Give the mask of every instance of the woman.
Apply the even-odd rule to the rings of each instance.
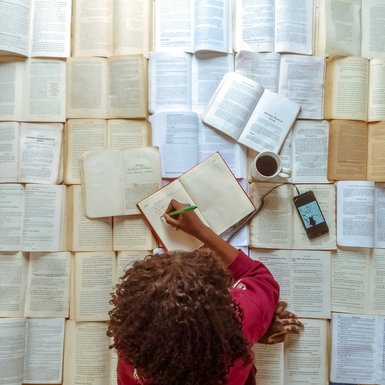
[[[157,255],[151,255],[133,265],[120,280],[112,297],[108,335],[114,338],[112,346],[118,351],[118,385],[146,384],[157,385],[215,385],[224,384],[233,385],[254,384],[255,376],[251,346],[259,340],[267,341],[269,337],[273,338],[270,342],[282,341],[287,331],[298,332],[301,324],[294,315],[284,310],[285,304],[279,301],[279,285],[265,266],[260,262],[252,260],[248,256],[225,241],[204,224],[193,210],[173,217],[166,213],[182,208],[185,204],[172,200],[163,217],[168,224],[201,240],[206,247],[191,252],[175,251]],[[272,322],[275,311],[276,321]]]

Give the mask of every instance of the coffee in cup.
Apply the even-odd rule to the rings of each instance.
[[[252,180],[257,181],[267,181],[275,177],[289,178],[291,174],[291,170],[282,168],[282,164],[281,159],[278,154],[270,151],[266,151],[260,153],[256,156],[251,164],[250,169],[250,175]]]

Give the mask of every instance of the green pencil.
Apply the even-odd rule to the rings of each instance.
[[[178,210],[173,211],[168,213],[169,216],[175,216],[179,214],[196,209],[197,209],[197,206],[195,205],[191,205],[184,207]]]

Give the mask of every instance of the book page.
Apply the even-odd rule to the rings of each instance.
[[[332,338],[331,365],[330,380],[338,383],[345,382],[358,384],[373,384],[381,382],[382,370],[382,350],[378,349],[381,342],[384,331],[384,325],[383,318],[368,315],[332,313]]]
[[[367,159],[368,157],[367,166],[367,179],[377,182],[385,182],[385,155],[383,150],[385,145],[385,122],[377,122],[375,123],[368,123],[368,140]]]
[[[265,89],[252,112],[238,140],[241,143],[254,150],[259,152],[266,151],[270,151],[278,153],[281,148],[284,141],[298,114],[300,109],[300,105],[284,97]]]
[[[150,145],[150,128],[147,120],[111,119],[107,121],[107,147],[117,149],[124,149],[138,147],[145,147]]]
[[[261,52],[266,51],[274,51],[274,40],[275,10],[275,0],[264,0],[250,3],[248,0],[237,0],[235,3],[235,24],[234,28],[235,32],[234,41],[234,47],[235,53],[242,50],[251,51],[257,51]]]
[[[383,284],[383,277],[385,273],[385,249],[372,249],[370,270],[369,273],[369,286],[368,295],[371,313],[378,315],[385,315],[385,288]]]
[[[290,185],[283,185],[268,193],[273,188],[279,184],[275,183],[265,183],[255,182],[250,184],[249,195],[256,207],[260,207],[261,199],[265,194],[270,193],[264,199],[263,209],[259,213],[250,223],[249,227],[250,235],[250,246],[258,248],[268,248],[279,249],[292,248],[292,217],[295,213],[293,211],[293,206],[291,201],[292,195],[292,191]]]
[[[379,0],[362,0],[362,13],[361,17],[362,31],[362,41],[361,56],[368,58],[385,58],[385,25],[384,23],[385,19],[384,15],[385,9],[385,4]]]
[[[174,199],[182,203],[195,204],[194,200],[187,193],[179,179],[176,179],[171,182],[138,203],[138,206],[145,217],[153,229],[155,235],[162,244],[165,250],[180,250],[191,251],[202,246],[202,242],[186,233],[179,231],[166,223],[161,217],[165,212],[171,200]],[[198,207],[195,211],[202,221],[207,224]]]
[[[23,383],[27,384],[48,383],[57,384],[61,383],[62,377],[62,364],[64,352],[64,338],[65,318],[49,318],[39,319],[28,319],[26,325],[26,346],[24,366]]]
[[[23,185],[19,184],[0,184],[0,228],[2,229],[0,233],[0,250],[5,251],[18,251],[22,249],[22,242],[24,209],[25,191]]]
[[[192,89],[192,110],[198,113],[202,113],[206,107],[211,98],[225,74],[234,70],[234,58],[233,54],[214,56],[210,53],[204,54],[203,53],[198,56],[194,55],[192,58],[192,82],[195,86]]]
[[[80,185],[67,186],[67,208],[68,212],[67,227],[67,249],[70,251],[99,251],[112,250],[112,217],[90,219],[85,215],[81,187]]]
[[[109,303],[111,291],[115,282],[115,253],[112,251],[106,251],[102,252],[77,252],[75,258],[75,317],[76,321],[106,321],[109,319],[108,312],[112,306]]]
[[[325,98],[325,108],[324,119],[349,119],[366,121],[368,117],[369,60],[361,57],[336,57],[328,59],[326,65]]]
[[[29,50],[29,37],[30,29],[31,7],[31,1],[27,0],[18,0],[10,2],[0,2],[0,12],[3,21],[0,26],[0,51],[8,51],[8,53],[13,53],[21,55],[28,56]]]
[[[231,20],[231,0],[222,0],[218,1],[206,0],[201,0],[198,2],[193,2],[195,10],[194,17],[194,51],[198,53],[201,52],[210,51],[226,53],[232,52],[232,38],[231,33],[232,29]]]
[[[46,59],[30,59],[26,62],[25,73],[25,84],[22,120],[36,122],[66,122],[66,61],[62,60]]]
[[[291,139],[292,165],[292,181],[295,183],[327,183],[328,147],[329,123],[325,120],[318,121],[310,120],[297,120],[293,126]]]
[[[0,162],[0,183],[7,183],[17,182],[18,178],[18,166],[19,144],[19,122],[0,122],[0,147],[1,151]]]
[[[174,53],[160,52],[150,52],[149,59],[149,91],[148,110],[150,114],[163,111],[191,111],[192,101],[191,91],[192,87],[192,71],[191,67],[192,63],[192,56],[183,52]],[[178,0],[178,4],[182,4],[182,0]]]
[[[208,125],[223,132],[236,140],[239,138],[258,100],[261,96],[263,92],[263,87],[258,83],[235,72],[229,72],[224,77],[213,95],[202,116],[203,122]]]
[[[88,151],[99,149],[107,147],[107,121],[102,119],[68,119],[65,125],[65,136],[64,157],[65,161],[64,170],[64,181],[67,185],[72,184],[81,184],[80,168],[79,161],[82,154]]]
[[[0,252],[0,317],[23,317],[24,311],[24,302],[26,286],[26,282],[28,263],[28,258],[21,252],[9,253],[11,252]]]
[[[255,208],[250,199],[239,183],[231,172],[229,168],[218,152],[214,154],[180,177],[180,181],[201,212],[209,226],[215,233],[220,234],[236,223],[247,215],[254,211]]]
[[[294,202],[290,202],[293,206],[293,233],[294,243],[293,248],[304,249],[308,249],[329,250],[336,249],[336,201],[335,184],[311,184],[298,186],[301,193],[309,190],[313,191],[329,228],[329,232],[313,239],[309,239],[306,234],[303,224],[298,213],[294,206]]]
[[[67,59],[67,118],[107,118],[107,79],[108,73],[106,60],[102,58],[91,57],[87,58],[72,57]]]
[[[298,117],[304,119],[322,119],[324,110],[324,90],[325,68],[325,59],[321,57],[285,54],[281,56],[278,94],[300,105],[301,107]]]
[[[38,318],[47,317],[60,317],[64,318],[69,316],[69,291],[70,269],[70,253],[66,252],[54,252],[52,253],[30,253],[28,271],[26,298],[24,317],[33,317]]]
[[[385,119],[385,85],[384,87],[385,79],[385,45],[384,48],[384,58],[373,58],[370,62],[369,88],[368,105],[368,121],[377,121]],[[385,12],[385,6],[384,9]]]
[[[147,61],[143,55],[131,55],[129,56],[112,57],[108,62],[108,118],[143,118],[147,116]]]
[[[10,57],[8,58],[0,58],[0,117],[2,121],[11,120],[21,120],[22,110],[22,103],[20,103],[24,96],[23,88],[24,86],[24,82],[25,60],[19,60]]]
[[[72,56],[79,57],[87,57],[98,56],[107,57],[112,56],[113,26],[113,0],[74,0],[73,11],[72,34]]]
[[[385,183],[379,183],[375,185],[374,195],[375,193],[375,204],[374,209],[375,213],[374,226],[375,230],[374,231],[374,247],[381,248],[385,248],[385,224],[384,220],[385,216]]]
[[[117,216],[113,218],[113,250],[151,250],[156,247],[156,243],[150,229],[142,216]]]
[[[370,278],[369,271],[372,269],[373,259],[370,255],[370,250],[362,248],[352,249],[354,248],[342,249],[340,248],[332,252],[331,263],[331,273],[332,312],[359,313],[363,313],[367,314],[371,311],[369,305],[371,301],[368,293]]]
[[[152,28],[152,8],[153,2],[150,0],[115,0],[113,4],[113,12],[114,16],[113,29],[113,52],[114,56],[134,54],[141,54],[148,58],[150,39]]]
[[[280,65],[281,56],[279,53],[269,52],[265,52],[239,51],[235,57],[235,72],[247,77],[261,84],[264,88],[276,93],[278,93],[278,88]]]
[[[290,52],[307,55],[311,55],[313,51],[313,30],[314,0],[298,0],[294,1],[280,0],[275,0],[275,52]]]
[[[247,179],[247,148],[242,145],[220,131],[214,130],[202,123],[201,119],[199,119],[199,149],[198,153],[200,162],[210,156],[217,151],[219,152],[236,178]]]
[[[22,183],[30,183],[55,184],[59,182],[59,168],[61,159],[63,130],[63,124],[58,123],[47,124],[49,123],[21,123],[20,128],[20,135],[19,158],[18,164],[19,166],[19,176],[18,181]]]
[[[283,377],[284,369],[284,343],[280,343],[269,345],[256,343],[252,348],[255,355],[254,363],[257,369],[256,378],[256,385],[283,385],[284,383]]]
[[[294,334],[290,334],[285,342],[284,353],[284,385],[294,385],[302,382],[308,385],[314,385],[327,384],[329,376],[328,339],[328,321],[315,319],[300,319],[304,326],[304,330],[298,335]]]
[[[30,251],[61,251],[65,249],[62,237],[63,232],[62,223],[63,221],[66,186],[59,185],[27,184],[25,190],[25,214],[23,234],[23,250]]]
[[[355,121],[351,120],[330,120],[328,159],[328,179],[333,180],[366,180],[367,176],[368,136],[368,126],[366,122]]]
[[[194,9],[193,5],[195,2],[191,0],[154,0],[154,24],[155,28],[154,35],[154,51],[175,50],[189,52],[193,52],[193,39]]]
[[[151,254],[147,251],[142,250],[144,251],[119,251],[117,254],[117,267],[116,282],[118,282],[118,279],[123,276],[128,269],[132,267],[135,262],[135,261],[142,260],[148,255]]]
[[[337,187],[337,243],[339,246],[360,247],[374,247],[374,241],[375,202],[374,183],[367,181],[339,181],[336,183]]]
[[[103,322],[82,322],[80,323],[71,320],[66,321],[65,338],[65,346],[63,376],[63,385],[78,385],[83,384],[104,385],[108,384],[110,368],[110,350],[109,352],[110,338],[106,335],[107,325]]]
[[[65,58],[70,56],[71,35],[71,20],[72,0],[57,1],[55,0],[36,0],[31,2],[33,7],[32,9],[30,47],[30,56],[41,57],[61,57]]]
[[[153,114],[149,118],[152,129],[152,145],[159,148],[162,174],[162,178],[176,178],[194,166],[198,164],[199,160],[199,116],[194,112],[185,111],[177,112],[171,111],[169,112],[161,112]]]
[[[23,372],[25,345],[26,319],[20,318],[2,318],[0,321],[0,366],[7,369],[0,371],[0,382],[9,385],[19,385],[23,383]]]

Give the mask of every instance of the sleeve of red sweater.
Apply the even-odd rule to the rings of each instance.
[[[279,299],[280,287],[270,272],[263,263],[252,259],[239,249],[239,254],[228,268],[235,282],[232,292],[232,296],[240,305],[244,312],[243,327],[243,331],[246,339],[252,344],[258,341],[264,335],[268,328],[275,312],[275,307]]]

